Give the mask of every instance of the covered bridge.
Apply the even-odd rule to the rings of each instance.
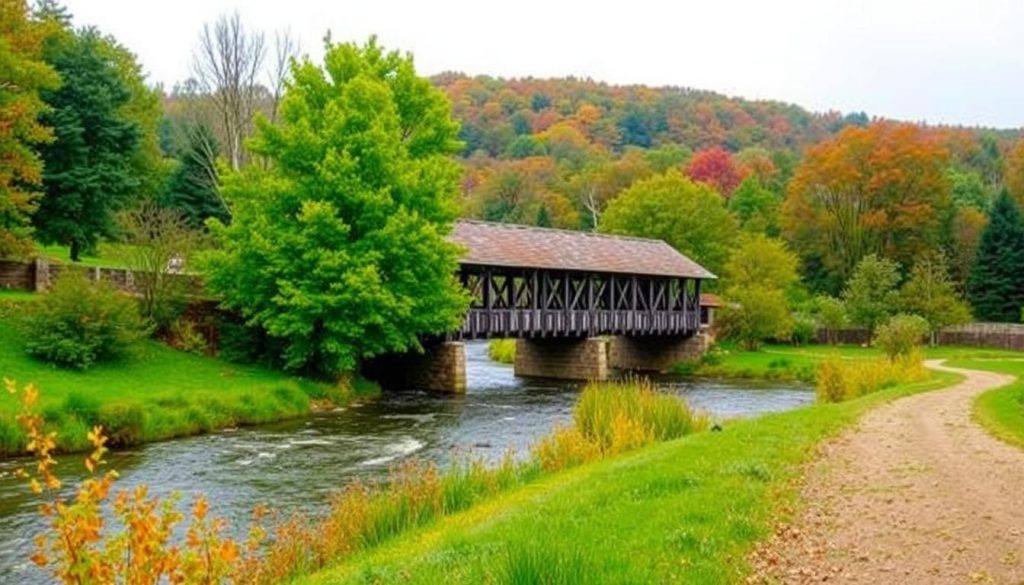
[[[646,239],[476,221],[457,221],[450,239],[465,248],[458,276],[470,294],[473,300],[460,329],[449,333],[445,339],[429,342],[423,355],[405,357],[403,363],[378,364],[377,370],[388,376],[400,375],[399,385],[453,391],[465,390],[465,352],[461,341],[492,338],[517,338],[515,366],[516,375],[550,378],[585,380],[605,380],[611,370],[638,370],[663,371],[682,360],[701,355],[706,348],[706,336],[701,333],[701,282],[715,277],[709,271],[660,240]]]

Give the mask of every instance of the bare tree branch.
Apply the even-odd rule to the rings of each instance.
[[[282,95],[290,74],[290,69],[292,61],[297,58],[300,50],[300,45],[298,41],[293,35],[290,29],[286,29],[275,32],[274,57],[268,76],[271,99],[270,121],[276,123],[277,119],[278,109]]]
[[[229,163],[233,169],[240,169],[246,159],[243,142],[251,129],[253,119],[261,89],[257,80],[266,55],[265,40],[262,32],[251,32],[245,29],[239,14],[235,12],[231,15],[221,15],[213,25],[204,25],[193,59],[193,73],[205,96],[211,100],[217,112],[225,141],[225,152]]]

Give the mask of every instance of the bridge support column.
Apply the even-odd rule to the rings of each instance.
[[[382,356],[364,365],[364,373],[385,388],[394,389],[419,389],[461,394],[466,392],[466,368],[465,347],[462,342],[437,342],[426,345],[422,354],[416,353]]]
[[[596,338],[550,338],[548,339],[518,339],[516,343],[516,352],[514,369],[516,376],[587,381],[605,381],[608,377],[607,340]]]
[[[708,335],[700,333],[686,336],[616,336],[611,339],[609,350],[609,367],[620,370],[667,372],[677,363],[696,360],[703,356],[711,342]]]

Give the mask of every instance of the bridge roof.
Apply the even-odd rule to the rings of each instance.
[[[584,232],[469,220],[456,221],[451,239],[469,249],[461,263],[475,265],[563,270],[706,279],[715,278],[713,274],[661,240],[596,234]]]

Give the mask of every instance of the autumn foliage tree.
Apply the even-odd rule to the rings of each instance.
[[[946,171],[948,152],[937,134],[916,125],[878,122],[865,128],[849,126],[837,136],[811,149],[791,180],[782,212],[782,231],[804,261],[805,271],[818,273],[808,275],[819,287],[835,289],[849,276],[860,259],[869,254],[878,254],[909,267],[921,253],[941,246],[945,219],[950,209],[950,183]]]
[[[54,90],[60,82],[57,74],[42,58],[44,31],[40,25],[29,18],[27,3],[23,0],[0,0],[0,253],[1,257],[27,255],[32,247],[31,214],[35,211],[42,177],[42,163],[34,147],[53,139],[52,131],[40,123],[38,117],[47,108],[40,96],[40,90]]]
[[[717,147],[699,151],[694,155],[686,169],[686,173],[692,180],[709,185],[727,199],[731,198],[732,194],[742,181],[744,177],[743,173],[731,154],[722,148]]]

